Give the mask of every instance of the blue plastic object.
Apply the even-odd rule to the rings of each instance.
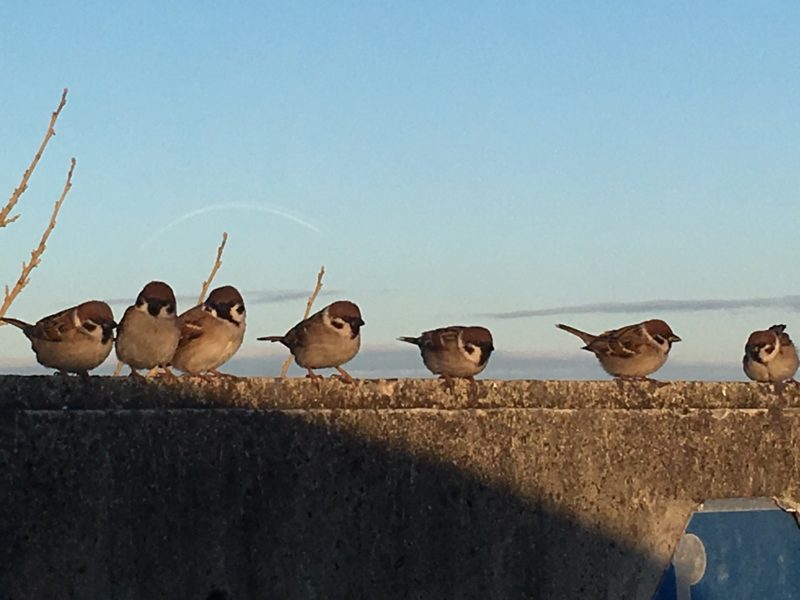
[[[800,600],[800,530],[795,514],[784,511],[769,498],[746,498],[707,501],[691,516],[674,553],[672,561],[653,600]]]

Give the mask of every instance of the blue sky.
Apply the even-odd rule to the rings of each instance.
[[[604,377],[576,339],[552,327],[559,320],[596,332],[658,315],[682,335],[663,377],[741,377],[739,362],[748,332],[783,321],[800,337],[797,299],[704,309],[693,301],[780,298],[800,293],[796,286],[800,175],[800,5],[791,2],[671,3],[346,3],[193,2],[189,3],[5,2],[0,21],[0,141],[0,185],[10,194],[36,149],[63,86],[70,96],[50,146],[19,206],[22,219],[0,233],[0,282],[12,283],[38,237],[61,187],[71,155],[78,159],[74,184],[41,265],[9,314],[31,320],[87,299],[132,299],[147,280],[164,279],[182,296],[195,296],[208,272],[223,229],[231,235],[216,284],[234,284],[246,293],[248,331],[239,372],[274,374],[273,364],[258,357],[283,353],[255,342],[255,336],[283,332],[300,318],[320,264],[326,266],[326,301],[345,296],[360,304],[366,320],[363,351],[352,363],[355,372],[397,375],[421,367],[412,349],[393,342],[395,337],[453,323],[480,323],[493,330],[499,350],[485,376],[549,377],[552,360],[562,365],[553,377]],[[14,371],[33,360],[26,341],[16,330],[0,327],[0,369]],[[630,312],[587,311],[500,319],[497,313],[640,301]],[[648,309],[649,300],[684,300],[679,307]]]

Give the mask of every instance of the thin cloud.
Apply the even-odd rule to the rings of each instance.
[[[671,312],[692,312],[734,310],[748,308],[781,308],[793,310],[800,310],[800,295],[789,295],[780,297],[754,298],[727,300],[719,299],[697,300],[672,300],[668,299],[631,302],[614,302],[574,305],[568,305],[556,307],[495,313],[487,313],[482,316],[500,319],[512,319],[573,314],[611,314],[634,313]]]
[[[178,225],[186,221],[203,214],[211,212],[220,211],[240,210],[262,212],[275,215],[291,221],[316,233],[320,233],[320,229],[305,218],[282,207],[275,205],[263,205],[240,203],[227,203],[223,204],[213,205],[200,208],[185,214],[172,221],[160,229],[152,236],[141,244],[141,248],[146,248],[159,238],[164,234]]]

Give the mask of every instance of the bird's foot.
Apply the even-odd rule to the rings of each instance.
[[[349,373],[340,367],[335,367],[339,374],[338,376],[343,383],[354,385],[356,382]]]
[[[440,375],[439,378],[443,383],[444,389],[451,393],[455,393],[455,379],[447,375]]]
[[[206,372],[210,377],[217,378],[227,379],[232,380],[238,380],[239,376],[227,373],[223,373],[216,369],[211,369]]]

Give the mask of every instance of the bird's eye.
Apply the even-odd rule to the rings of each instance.
[[[470,354],[474,352],[475,348],[475,346],[471,344],[465,344],[465,348],[466,352]]]
[[[655,341],[659,344],[663,344],[666,341],[664,337],[660,335],[656,334],[653,336]]]
[[[97,325],[91,322],[85,322],[83,325],[84,329],[91,332],[95,330],[97,327]]]
[[[768,345],[764,347],[764,350],[768,353],[772,353],[774,350],[774,346],[772,345]]]
[[[236,310],[237,313],[241,315],[242,314],[245,312],[245,309],[243,305],[237,305]]]
[[[338,329],[342,329],[344,327],[344,323],[338,320],[334,320],[331,322],[334,327]]]

